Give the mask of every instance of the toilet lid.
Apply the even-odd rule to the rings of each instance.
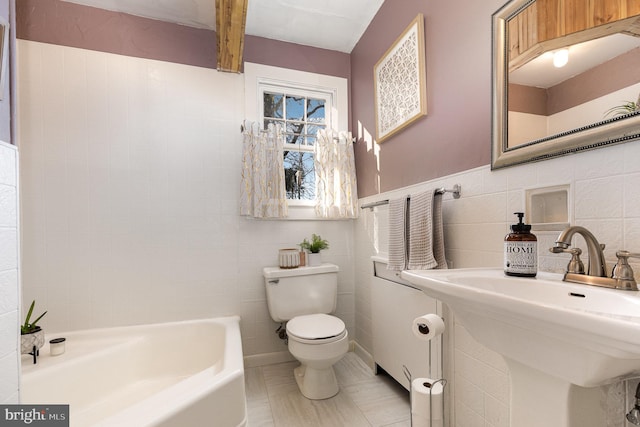
[[[325,314],[313,314],[311,315],[305,315],[296,317],[287,322],[286,329],[288,334],[304,339],[315,340],[324,339],[341,335],[345,329],[345,325],[343,321],[337,317]]]

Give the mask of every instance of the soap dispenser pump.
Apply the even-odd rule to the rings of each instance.
[[[510,226],[512,232],[505,236],[504,243],[504,273],[511,276],[526,277],[535,277],[537,273],[537,239],[535,235],[530,232],[532,226],[523,223],[524,212],[516,212],[519,222]]]

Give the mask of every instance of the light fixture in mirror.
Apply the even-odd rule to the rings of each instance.
[[[624,15],[618,10],[617,15],[607,13],[607,3],[613,7],[622,0],[604,0],[603,10],[589,10],[566,17],[551,14],[567,8],[552,7],[568,0],[511,0],[493,15],[492,169],[545,159],[570,153],[640,138],[640,109],[637,105],[640,88],[640,5],[627,7]],[[562,69],[553,66],[554,52],[566,50],[571,59]],[[577,21],[574,16],[589,17]],[[614,17],[606,21],[601,15]]]

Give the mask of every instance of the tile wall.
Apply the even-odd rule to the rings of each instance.
[[[18,210],[18,152],[15,146],[0,141],[0,403],[18,403],[19,375],[18,331],[19,317],[18,307],[19,303],[19,278],[18,259],[19,255]]]
[[[330,242],[331,248],[323,252],[323,260],[340,265],[338,313],[354,336],[353,221],[264,221],[244,219],[238,215],[241,143],[240,126],[244,117],[244,85],[243,74],[219,73],[215,70],[20,40],[18,44],[18,76],[23,216],[23,289],[25,301],[35,298],[49,313],[43,327],[57,331],[158,322],[240,314],[245,356],[287,351],[274,332],[277,326],[268,315],[261,268],[277,264],[277,249],[294,246],[315,232]]]
[[[640,252],[640,142],[633,142],[537,163],[493,171],[487,166],[386,193],[361,199],[361,204],[396,197],[442,186],[450,188],[457,183],[462,186],[462,197],[456,201],[449,195],[444,196],[443,209],[447,257],[455,268],[491,266],[501,267],[503,259],[503,239],[515,217],[512,212],[525,210],[525,189],[570,184],[570,216],[572,224],[583,225],[593,232],[600,242],[607,245],[605,252],[610,269],[615,262],[615,250],[623,248],[633,251]],[[455,405],[455,426],[507,427],[509,418],[509,391],[508,370],[501,357],[475,342],[462,325],[450,317],[448,324],[450,389]],[[369,284],[368,280],[371,270],[369,256],[376,254],[386,254],[388,241],[388,208],[383,206],[372,210],[363,210],[355,231],[356,261],[356,340],[366,349],[371,351],[371,317]],[[538,239],[539,269],[545,271],[562,272],[568,261],[568,257],[550,254],[547,250],[554,242],[559,232],[536,232]],[[640,264],[635,261],[633,268],[640,272]],[[585,247],[583,242],[578,242],[578,246]]]

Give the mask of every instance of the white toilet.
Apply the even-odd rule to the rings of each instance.
[[[337,265],[325,264],[319,266],[284,269],[269,267],[263,269],[269,313],[275,322],[286,322],[286,330],[288,337],[288,350],[302,364],[293,371],[302,395],[310,399],[325,399],[336,395],[339,390],[333,367],[348,351],[348,333],[342,320],[329,314],[335,312],[337,297]]]

